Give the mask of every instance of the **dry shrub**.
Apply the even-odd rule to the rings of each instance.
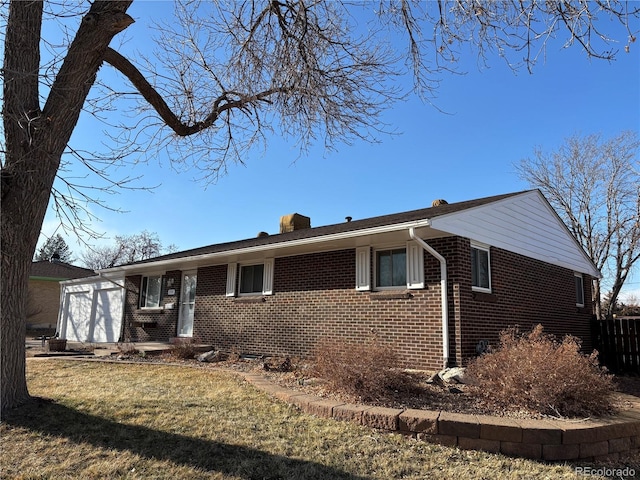
[[[194,339],[190,338],[184,338],[180,339],[176,339],[175,343],[172,345],[170,353],[171,356],[176,359],[193,359],[198,352],[196,343]]]
[[[135,355],[139,353],[139,352],[134,343],[126,342],[116,343],[116,348],[117,348],[120,354],[127,355]]]
[[[330,389],[359,397],[361,401],[375,401],[386,397],[395,391],[404,391],[411,390],[416,388],[414,379],[397,367],[397,356],[393,349],[374,340],[364,343],[352,343],[341,341],[322,340],[315,348],[313,374],[325,380]]]
[[[520,335],[515,327],[501,332],[499,346],[491,352],[483,355],[472,361],[467,370],[467,375],[480,387],[478,393],[490,404],[499,408],[524,409],[535,413],[573,417],[605,414],[612,412],[614,387],[612,376],[598,365],[596,350],[590,356],[580,353],[580,341],[574,337],[568,335],[560,342],[551,335],[543,333],[543,326],[537,325],[531,332]]]
[[[232,347],[227,357],[227,361],[234,363],[238,362],[241,360],[242,356],[240,349],[234,346],[235,347]]]

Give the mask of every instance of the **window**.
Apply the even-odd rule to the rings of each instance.
[[[407,273],[406,248],[390,250],[380,250],[376,252],[376,286],[381,288],[396,287],[406,287],[407,283]]]
[[[404,287],[408,289],[425,289],[424,272],[424,250],[417,242],[408,241],[405,248],[386,248],[376,250],[374,256],[375,288],[384,290]],[[356,291],[370,291],[372,287],[370,282],[371,274],[370,247],[360,247],[356,249],[355,275]]]
[[[242,266],[240,270],[240,294],[257,293],[262,293],[263,289],[264,264],[259,264],[257,265],[252,265]]]
[[[237,292],[241,295],[257,295],[255,294],[270,295],[273,293],[273,285],[274,259],[267,259],[261,264],[239,265],[235,263],[228,264],[227,273],[226,296],[231,297],[235,297]]]
[[[142,278],[141,290],[140,291],[140,308],[159,308],[162,297],[162,275],[156,276],[146,276]]]
[[[575,283],[576,301],[576,306],[580,307],[584,307],[584,291],[583,278],[581,274],[576,273],[574,276]]]
[[[472,289],[487,292],[491,292],[490,252],[488,247],[472,244],[471,247],[471,263],[472,285]]]

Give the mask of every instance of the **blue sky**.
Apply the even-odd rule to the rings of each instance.
[[[357,219],[430,206],[432,199],[441,198],[453,202],[530,188],[517,177],[513,163],[532,155],[536,146],[552,152],[570,135],[600,133],[605,137],[640,128],[640,44],[633,44],[629,55],[623,51],[627,36],[621,31],[618,59],[612,63],[589,59],[577,46],[562,50],[559,44],[552,46],[532,74],[522,70],[514,74],[499,57],[489,58],[489,68],[478,69],[476,58],[469,54],[460,64],[466,75],[444,75],[434,103],[446,114],[412,96],[394,106],[381,119],[398,135],[382,136],[379,144],[358,143],[339,146],[337,152],[327,152],[320,146],[312,148],[306,156],[299,157],[297,149],[277,138],[270,140],[267,149],[245,159],[245,166],[231,166],[227,175],[208,188],[193,181],[194,172],[176,173],[165,158],[137,167],[134,173],[143,175],[145,185],[161,184],[153,193],[132,191],[108,198],[112,206],[129,211],[125,214],[93,209],[101,221],[92,227],[108,236],[148,231],[157,232],[164,244],[174,244],[183,249],[252,237],[260,231],[277,233],[280,215],[296,212],[311,217],[312,227],[342,222],[347,215]],[[149,11],[160,16],[170,3],[135,2],[129,13],[137,20],[126,32],[142,49],[148,36],[146,20]],[[96,126],[83,116],[72,141],[74,146],[96,142]],[[61,233],[54,215],[47,214],[40,242],[53,233]],[[640,299],[640,273],[636,273],[627,287]],[[65,237],[76,258],[85,247],[72,237]],[[411,78],[405,78],[405,86],[411,85]]]

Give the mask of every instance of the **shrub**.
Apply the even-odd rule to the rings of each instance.
[[[376,339],[365,343],[350,343],[342,341],[333,341],[323,340],[315,347],[313,373],[324,379],[331,390],[358,396],[363,401],[378,400],[395,391],[415,389],[415,382],[412,377],[397,367],[397,356],[391,347],[380,344]]]
[[[171,348],[170,354],[173,358],[178,359],[192,359],[196,356],[197,352],[197,348],[195,340],[191,338],[183,338],[179,339],[176,339]]]
[[[521,336],[515,327],[501,332],[499,347],[477,358],[468,366],[467,375],[479,386],[478,393],[489,403],[498,408],[525,409],[535,413],[565,416],[588,416],[612,412],[614,387],[612,376],[598,365],[596,350],[590,355],[580,354],[580,341],[574,337],[568,335],[560,342],[551,335],[545,334],[540,324],[530,332]]]
[[[122,343],[116,343],[118,344],[116,346],[121,355],[135,355],[139,352],[138,351],[135,345],[135,344],[129,342],[126,342]]]
[[[241,360],[242,356],[241,352],[236,346],[232,347],[226,359],[230,362],[235,363]]]

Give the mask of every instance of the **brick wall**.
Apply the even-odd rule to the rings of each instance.
[[[355,290],[355,250],[344,250],[274,259],[274,295],[267,296],[230,298],[225,296],[226,266],[213,266],[199,269],[195,314],[195,336],[222,349],[237,349],[243,353],[306,356],[321,338],[346,340],[356,342],[375,336],[381,341],[395,344],[405,367],[439,368],[441,364],[441,324],[439,310],[432,307],[440,303],[439,270],[437,277],[427,277],[428,289],[413,291],[402,290],[399,294],[359,292]]]
[[[585,275],[583,280],[585,304],[582,308],[576,306],[573,271],[492,247],[490,256],[492,281],[492,294],[471,291],[470,240],[456,238],[457,252],[449,270],[450,284],[454,292],[454,301],[457,306],[456,314],[451,320],[455,321],[456,342],[452,342],[455,346],[451,356],[457,361],[474,355],[477,343],[484,339],[496,345],[499,332],[509,326],[518,325],[522,331],[527,331],[540,322],[545,331],[560,336],[570,334],[582,339],[583,350],[590,352],[592,348],[590,326],[592,308],[591,295],[591,277]],[[445,243],[451,242],[446,238]]]
[[[425,289],[376,292],[359,292],[355,290],[355,251],[351,249],[278,258],[274,262],[274,294],[266,296],[230,297],[225,296],[227,265],[203,267],[198,270],[194,328],[194,338],[225,351],[235,350],[249,354],[308,356],[320,339],[337,339],[358,342],[374,337],[395,346],[403,365],[412,368],[435,369],[442,367],[440,276],[440,263],[425,251]],[[518,324],[525,330],[540,322],[549,333],[570,334],[583,338],[586,349],[590,348],[589,322],[591,307],[590,278],[584,277],[586,307],[578,309],[575,304],[573,272],[495,248],[491,248],[492,294],[479,294],[471,290],[470,243],[468,239],[449,237],[429,240],[429,244],[447,258],[448,283],[450,363],[458,363],[475,354],[476,343],[483,338],[495,344],[501,329]],[[147,312],[137,309],[141,277],[127,277],[127,335],[131,341],[166,340],[176,335],[181,271],[167,272],[166,277],[174,279],[175,297],[165,296],[163,303],[175,302],[177,308],[160,312]]]
[[[125,277],[126,298],[125,303],[125,330],[124,337],[126,341],[134,342],[155,341],[167,341],[171,338],[176,336],[179,307],[179,299],[181,280],[181,271],[169,271],[164,274],[162,305],[173,303],[174,309],[138,309],[142,275]],[[171,290],[176,292],[172,295],[167,294]]]

